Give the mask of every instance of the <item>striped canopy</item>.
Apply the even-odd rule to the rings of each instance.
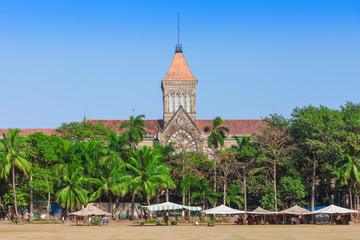
[[[143,209],[145,209],[149,211],[165,211],[182,210],[199,211],[203,210],[199,207],[191,207],[178,204],[170,202],[164,202],[166,203],[157,204],[146,206],[139,206]]]

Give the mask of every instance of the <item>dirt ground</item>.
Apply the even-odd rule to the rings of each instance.
[[[173,240],[178,239],[266,239],[270,240],[289,239],[315,240],[348,239],[360,239],[360,224],[354,225],[294,225],[290,226],[274,225],[259,226],[217,225],[215,227],[201,226],[140,226],[122,225],[101,227],[97,226],[77,226],[57,224],[28,224],[24,225],[4,224],[0,224],[0,239],[35,239],[40,240],[44,239],[49,240],[57,239],[61,240],[70,239],[82,240],[89,239],[102,239],[106,240],[115,239],[169,239]]]

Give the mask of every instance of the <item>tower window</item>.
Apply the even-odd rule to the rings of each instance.
[[[191,108],[190,105],[191,107],[190,93],[187,93],[187,99],[186,103],[187,101],[186,110],[188,113],[191,112]]]
[[[185,107],[185,95],[183,92],[181,95],[181,105],[184,109]]]
[[[173,93],[170,93],[169,96],[169,103],[167,104],[169,104],[168,108],[169,112],[173,112]]]
[[[175,111],[177,111],[179,107],[179,95],[177,92],[175,95]]]

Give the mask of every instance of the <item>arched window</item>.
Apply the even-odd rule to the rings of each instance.
[[[181,95],[181,105],[185,110],[185,95],[183,92]]]
[[[168,105],[169,103],[168,110],[170,113],[173,112],[173,93],[170,93],[169,96],[169,101]]]
[[[175,95],[175,111],[177,111],[179,107],[179,95],[177,92]]]
[[[190,93],[187,93],[187,99],[186,103],[187,101],[186,110],[188,113],[191,112],[191,108],[190,105],[191,107]]]

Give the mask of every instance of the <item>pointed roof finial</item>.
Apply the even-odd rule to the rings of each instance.
[[[180,40],[179,29],[179,12],[178,14],[178,43],[176,45],[175,53],[182,53],[182,44],[181,46],[180,41],[179,38]]]

